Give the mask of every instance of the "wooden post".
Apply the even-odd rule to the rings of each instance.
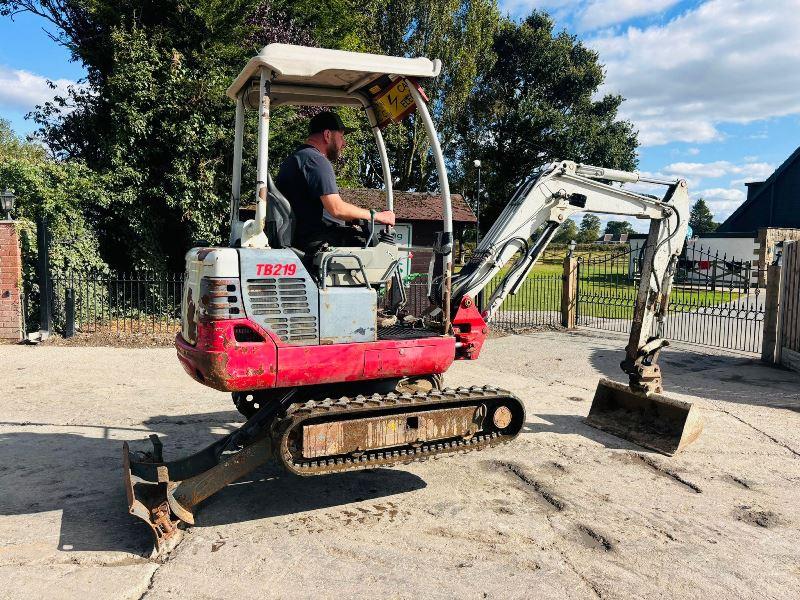
[[[578,278],[578,260],[569,255],[564,258],[563,264],[561,314],[561,321],[563,326],[569,329],[574,329],[577,324],[577,300]]]
[[[779,325],[781,317],[780,297],[782,269],[782,265],[769,265],[766,280],[767,284],[765,298],[761,360],[768,363],[774,364],[779,361]]]

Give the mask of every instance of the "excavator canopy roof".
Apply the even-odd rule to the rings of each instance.
[[[272,71],[272,83],[333,89],[350,92],[383,75],[407,76],[417,78],[437,77],[441,69],[441,61],[437,59],[432,61],[424,57],[408,58],[281,44],[270,44],[262,49],[259,54],[252,58],[227,90],[227,95],[233,99],[259,73],[260,68],[265,67]]]

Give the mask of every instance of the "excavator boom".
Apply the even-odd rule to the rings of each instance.
[[[583,212],[628,216],[650,220],[649,232],[641,257],[641,272],[629,337],[621,367],[629,379],[627,387],[604,380],[600,382],[587,420],[589,424],[668,455],[675,453],[699,435],[703,424],[688,405],[658,395],[664,390],[658,355],[669,342],[660,336],[677,262],[685,241],[689,214],[689,200],[686,181],[650,178],[634,173],[563,161],[546,166],[520,187],[480,244],[472,258],[452,282],[453,304],[457,306],[465,298],[474,298],[516,256],[516,261],[507,271],[488,300],[482,316],[489,323],[508,294],[514,294],[538,260],[560,225],[573,214]],[[614,185],[609,182],[630,183],[640,182],[664,186],[667,190],[661,199],[643,195]]]

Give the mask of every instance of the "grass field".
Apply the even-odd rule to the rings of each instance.
[[[610,253],[595,252],[590,254],[577,252],[575,256],[584,260],[579,274],[579,309],[582,316],[618,319],[631,319],[638,282],[629,277],[628,266],[628,254]],[[515,296],[508,295],[501,308],[502,311],[560,311],[562,289],[563,255],[559,257],[546,257],[544,261],[536,264],[527,277]],[[670,303],[680,310],[691,310],[733,302],[741,297],[740,293],[726,289],[713,291],[698,287],[678,286],[672,289]],[[511,267],[504,267],[487,288],[487,297],[492,292]]]

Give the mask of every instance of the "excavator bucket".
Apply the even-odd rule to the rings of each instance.
[[[635,392],[627,385],[604,379],[599,382],[589,414],[586,419],[587,424],[642,446],[669,456],[673,455],[695,440],[702,432],[703,422],[696,408],[690,403],[653,393]]]

